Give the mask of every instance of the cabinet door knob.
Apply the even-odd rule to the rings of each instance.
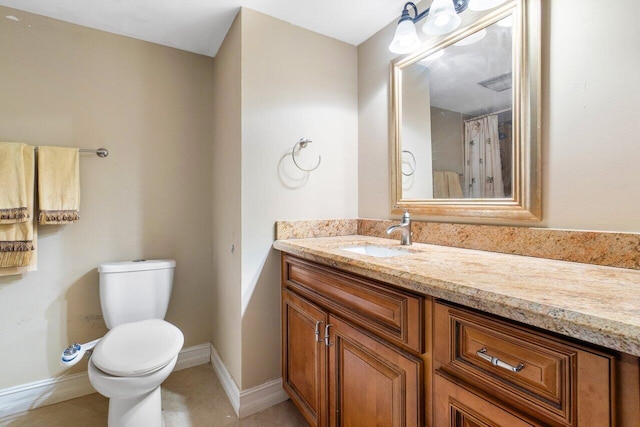
[[[324,322],[320,321],[316,321],[315,326],[315,337],[316,342],[321,342],[320,335],[320,325]]]
[[[482,348],[476,352],[476,355],[494,365],[513,372],[519,372],[526,366],[522,363],[518,364],[517,366],[513,366],[507,363],[502,361],[498,358],[487,354],[487,348]]]
[[[329,342],[329,328],[334,325],[330,324],[327,324],[325,327],[325,337],[324,335],[325,345],[328,347],[332,346],[334,344]]]

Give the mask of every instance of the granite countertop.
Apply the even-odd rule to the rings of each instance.
[[[399,241],[358,235],[282,240],[276,240],[272,247],[289,254],[456,303],[605,347],[640,357],[640,271],[636,270],[592,265],[418,243],[408,246],[399,246]],[[407,254],[386,258],[358,254],[339,249],[343,246],[368,245],[389,247],[407,250]]]

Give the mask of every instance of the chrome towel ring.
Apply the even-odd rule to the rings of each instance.
[[[413,161],[411,162],[407,161],[408,168],[410,168],[410,172],[406,173],[403,167],[401,170],[403,175],[406,176],[411,176],[415,173],[416,167],[416,160],[415,156],[411,151],[407,150],[402,150],[402,154],[408,154],[411,158]],[[404,159],[402,163],[405,163]],[[412,165],[410,164],[413,163]]]
[[[299,169],[306,172],[310,172],[316,170],[320,165],[321,161],[321,157],[319,154],[317,164],[313,167],[309,169],[301,167],[297,162],[295,158],[296,149],[299,145],[298,151],[302,150],[302,149],[307,147],[308,144],[312,142],[312,141],[306,138],[302,138],[296,142],[293,147],[291,152],[291,156],[294,163]]]

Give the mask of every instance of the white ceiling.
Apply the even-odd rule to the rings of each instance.
[[[247,7],[304,28],[357,46],[393,20],[398,19],[405,1],[401,0],[184,0],[0,0],[1,5],[113,33],[209,56],[215,56],[240,7]],[[20,18],[19,14],[14,14],[15,18]]]
[[[486,28],[486,36],[481,40],[469,45],[462,46],[452,45],[445,48],[442,56],[433,61],[426,60],[418,62],[412,74],[415,80],[410,86],[413,90],[423,84],[429,85],[431,105],[447,110],[459,112],[467,115],[474,116],[485,114],[511,108],[512,98],[512,88],[498,92],[484,87],[478,84],[482,81],[512,72],[512,28],[493,24]],[[403,85],[405,80],[403,74]]]

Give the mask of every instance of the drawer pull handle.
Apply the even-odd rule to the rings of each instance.
[[[330,324],[327,324],[325,327],[325,334],[324,338],[326,347],[329,347],[333,345],[333,343],[330,343],[329,338],[330,338],[329,333],[329,328],[334,325]]]
[[[498,358],[489,355],[486,348],[482,348],[476,352],[476,355],[485,360],[489,362],[493,365],[506,369],[512,372],[519,372],[523,369],[525,365],[521,363],[516,366],[515,367],[507,363],[502,361]]]
[[[316,342],[320,342],[321,341],[320,336],[320,324],[324,323],[321,321],[316,321],[315,326],[315,332]]]

